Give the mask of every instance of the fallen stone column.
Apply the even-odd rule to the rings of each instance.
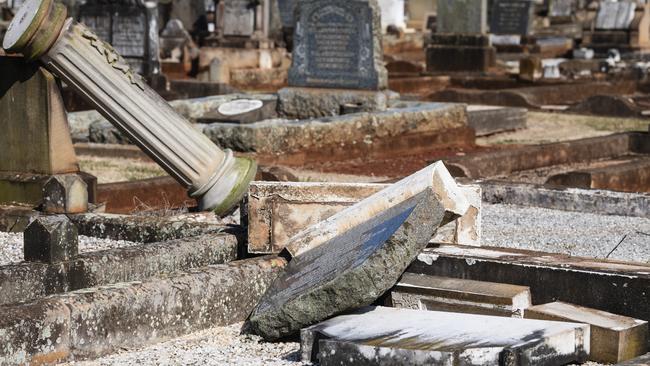
[[[256,171],[256,164],[251,160],[233,157],[231,150],[223,151],[197,130],[143,81],[111,46],[101,40],[85,26],[70,19],[66,20],[67,12],[65,6],[52,0],[30,0],[23,4],[9,28],[3,42],[3,48],[9,53],[22,53],[28,60],[40,59],[51,72],[62,79],[90,102],[105,117],[180,183],[189,190],[190,196],[197,199],[202,210],[214,210],[217,214],[227,213],[241,199]]]

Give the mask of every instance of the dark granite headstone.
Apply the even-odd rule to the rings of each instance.
[[[380,13],[376,0],[299,0],[297,7],[297,19],[294,35],[293,63],[289,73],[289,86],[379,90],[387,87],[386,71],[383,65],[383,55],[381,41]]]
[[[495,34],[504,35],[528,35],[531,29],[532,25],[534,5],[533,1],[525,0],[493,0],[493,8],[490,17],[490,32]]]
[[[78,21],[82,22],[97,34],[99,38],[105,40],[114,47],[117,52],[129,63],[134,70],[144,75],[149,75],[158,71],[155,63],[158,58],[157,50],[158,46],[157,13],[153,2],[146,2],[151,5],[145,6],[142,2],[135,0],[119,0],[115,1],[103,0],[92,0],[79,7],[78,16]]]
[[[426,245],[442,222],[445,210],[430,188],[406,200],[372,216],[360,224],[345,231],[326,242],[294,257],[283,274],[273,283],[249,318],[248,326],[251,331],[269,340],[277,339],[295,333],[305,326],[310,325],[336,314],[370,304],[394,285],[406,268]]]

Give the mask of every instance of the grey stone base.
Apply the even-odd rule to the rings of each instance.
[[[289,87],[278,90],[278,110],[280,115],[286,118],[293,119],[306,119],[333,116],[344,114],[348,111],[361,112],[383,111],[387,109],[389,100],[398,98],[398,94],[388,91],[364,91],[344,89],[296,88],[295,87]]]
[[[286,261],[276,257],[264,257],[223,265],[205,267],[164,279],[116,285],[79,291],[51,297],[28,304],[0,307],[0,360],[3,365],[53,363],[58,360],[92,358],[123,349],[147,345],[169,337],[176,337],[210,327],[228,325],[243,321],[261,297],[269,284],[284,268]]]

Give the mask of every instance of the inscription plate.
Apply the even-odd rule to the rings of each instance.
[[[437,33],[481,34],[487,33],[487,0],[438,0],[437,27]]]
[[[300,86],[351,89],[379,89],[380,85],[377,59],[381,51],[377,44],[379,17],[375,1],[343,0],[303,0],[298,2],[298,16],[294,36],[294,50],[292,67],[289,72],[289,86]]]
[[[254,2],[247,0],[227,0],[224,2],[223,31],[225,36],[250,36],[254,33],[255,27],[255,19]]]
[[[495,34],[529,35],[532,24],[534,5],[532,1],[524,0],[494,0],[491,14],[490,25],[490,31]]]
[[[249,319],[252,330],[268,339],[273,339],[293,333],[308,325],[338,313],[372,303],[395,283],[407,267],[427,243],[443,219],[445,209],[438,203],[432,190],[428,189],[374,216],[324,243],[293,258],[283,274],[270,287]]]

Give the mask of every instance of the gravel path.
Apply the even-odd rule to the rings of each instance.
[[[299,346],[298,342],[280,343],[266,343],[261,341],[259,337],[247,335],[240,335],[241,323],[232,326],[214,328],[141,349],[124,352],[85,362],[74,362],[63,364],[72,366],[127,365],[219,365],[272,366],[289,366],[310,365],[299,361]]]
[[[4,265],[21,262],[23,259],[23,233],[10,233],[0,232],[0,265]],[[79,252],[82,253],[130,246],[139,244],[133,242],[94,238],[94,237],[79,236]]]
[[[650,263],[650,219],[631,217],[602,215],[561,211],[541,208],[506,205],[494,205],[483,203],[483,245],[525,249],[589,257],[604,258],[621,242],[617,250],[609,258],[646,263]]]

